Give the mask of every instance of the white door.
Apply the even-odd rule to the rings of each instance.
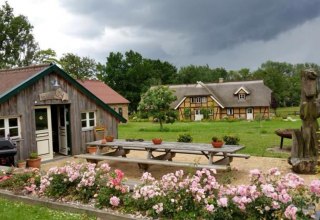
[[[247,108],[246,111],[247,116],[247,120],[253,120],[253,108]]]
[[[41,156],[42,160],[48,160],[53,158],[52,136],[51,117],[51,111],[50,106],[40,106],[42,107],[37,107],[35,108],[35,112],[36,138],[37,152],[39,156]]]
[[[60,106],[58,109],[59,119],[58,126],[59,144],[59,153],[64,155],[68,155],[68,151],[67,136],[67,126],[69,122],[67,120],[67,114],[68,109],[64,106]]]
[[[195,112],[195,121],[201,121],[203,119],[203,115],[200,113],[200,109],[196,109]]]

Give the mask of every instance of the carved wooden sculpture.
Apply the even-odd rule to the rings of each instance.
[[[297,129],[293,130],[292,136],[293,140],[293,145],[291,151],[291,158],[289,158],[289,162],[292,166],[293,171],[299,173],[315,173],[317,164],[318,156],[318,143],[317,132],[319,128],[318,124],[317,119],[320,116],[319,111],[319,104],[317,101],[318,92],[317,89],[317,73],[313,70],[309,69],[301,72],[301,94],[300,113],[300,117],[302,120],[302,124],[301,129]]]

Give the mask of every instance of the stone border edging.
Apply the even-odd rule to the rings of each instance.
[[[114,220],[128,220],[137,219],[135,216],[135,218],[131,216],[127,215],[123,215],[109,212],[93,208],[81,205],[69,204],[56,202],[34,197],[30,197],[21,195],[16,195],[13,193],[9,191],[3,190],[0,189],[0,197],[2,197],[12,201],[18,201],[23,202],[34,205],[40,205],[52,209],[69,212],[75,213],[79,213],[91,215],[97,217],[101,219]]]

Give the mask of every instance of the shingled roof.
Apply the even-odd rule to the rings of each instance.
[[[122,96],[107,85],[104,83],[98,80],[77,80],[79,83],[90,91],[96,96],[107,104],[129,104],[130,102]]]
[[[33,84],[45,76],[53,72],[57,74],[73,85],[75,88],[79,89],[82,93],[86,95],[93,101],[107,111],[116,118],[122,122],[126,122],[126,119],[124,118],[116,112],[107,104],[78,82],[61,69],[55,64],[47,64],[43,65],[37,65],[19,68],[8,69],[0,71],[0,77],[1,81],[0,86],[0,104],[8,100],[13,96],[17,94],[22,90]]]
[[[185,97],[198,96],[210,96],[220,103],[221,108],[230,107],[237,107],[260,106],[269,106],[271,102],[271,89],[264,85],[263,80],[257,80],[255,81],[226,82],[222,83],[206,83],[206,84],[199,82],[197,84],[179,85],[172,85],[168,87],[173,90],[175,95],[177,96],[177,100],[171,106],[176,109]],[[237,95],[233,94],[238,91],[241,87],[246,89],[247,93],[249,91],[250,93],[245,100],[239,100]]]

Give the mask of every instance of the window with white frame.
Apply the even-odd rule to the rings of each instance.
[[[82,113],[81,114],[81,121],[82,129],[90,129],[94,127],[96,123],[96,119],[95,112],[84,112]]]
[[[233,108],[228,108],[226,109],[227,111],[227,115],[233,115]]]
[[[206,97],[191,97],[190,100],[191,98],[191,103],[197,103],[206,102],[207,98],[206,100]]]
[[[8,134],[11,138],[15,138],[20,136],[20,122],[19,118],[1,118],[0,121],[0,138],[4,138],[8,137]]]
[[[246,98],[246,94],[244,93],[239,93],[239,100],[245,100]]]

